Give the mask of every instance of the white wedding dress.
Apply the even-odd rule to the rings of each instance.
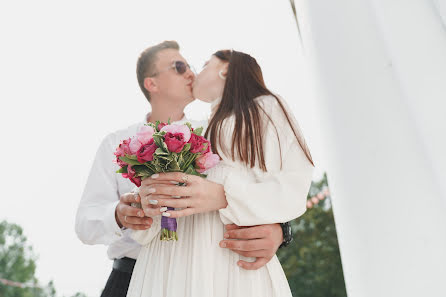
[[[132,276],[127,297],[245,297],[249,296],[262,297],[283,297],[292,296],[287,280],[277,256],[273,257],[266,265],[257,270],[245,270],[236,265],[239,260],[252,261],[256,259],[241,256],[230,250],[219,246],[225,232],[224,225],[232,223],[242,226],[287,222],[300,216],[306,211],[306,198],[311,182],[313,168],[300,147],[275,98],[271,96],[262,96],[257,99],[274,122],[279,133],[280,146],[273,126],[268,123],[264,138],[264,146],[265,160],[268,172],[263,172],[258,166],[251,168],[223,156],[223,160],[215,167],[207,172],[208,179],[224,185],[228,205],[225,209],[178,218],[178,241],[160,241],[161,216],[155,217],[151,229],[133,232],[131,237],[142,245]],[[223,138],[225,146],[230,144],[234,122],[234,118],[228,118],[223,125]],[[281,165],[280,151],[282,156],[282,170]]]

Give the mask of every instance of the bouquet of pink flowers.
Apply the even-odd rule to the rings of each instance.
[[[123,177],[131,180],[136,186],[140,187],[142,180],[156,173],[173,172],[182,172],[203,177],[207,177],[203,172],[213,167],[218,163],[220,159],[218,155],[212,153],[210,142],[201,135],[203,128],[192,129],[190,122],[183,125],[170,124],[170,120],[168,124],[158,122],[145,124],[137,133],[137,135],[122,141],[119,145],[114,154],[116,157],[116,162],[121,168],[116,172],[122,174]],[[178,240],[176,219],[163,216],[161,220],[161,240]],[[168,207],[169,211],[175,208]]]

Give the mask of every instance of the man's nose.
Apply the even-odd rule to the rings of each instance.
[[[194,71],[190,68],[188,68],[185,74],[186,74],[186,78],[189,79],[190,79],[194,80],[196,75],[195,75]]]

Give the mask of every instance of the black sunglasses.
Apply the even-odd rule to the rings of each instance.
[[[165,71],[167,71],[171,69],[175,69],[176,73],[181,75],[185,73],[188,70],[186,69],[190,69],[194,72],[190,65],[182,61],[174,61],[171,66],[163,70],[157,72],[153,75],[151,76],[155,76]]]

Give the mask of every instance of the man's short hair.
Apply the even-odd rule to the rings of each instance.
[[[175,41],[165,41],[161,43],[148,48],[141,53],[137,61],[137,77],[139,85],[146,98],[150,103],[150,94],[148,90],[144,86],[144,79],[149,76],[154,75],[155,71],[156,71],[155,67],[155,63],[157,59],[157,54],[161,51],[167,49],[172,49],[179,50],[179,44]]]

